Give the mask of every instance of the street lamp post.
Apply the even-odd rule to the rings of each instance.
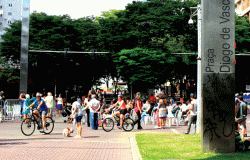
[[[202,15],[201,14],[201,6],[200,4],[196,6],[198,7],[190,7],[191,11],[193,10],[191,9],[198,9],[193,13],[195,14],[192,14],[188,23],[191,25],[193,24],[193,22],[192,17],[196,15],[197,15],[197,20],[198,26],[197,24],[198,34],[198,49],[197,66],[197,131],[195,132],[200,133],[201,131],[201,104],[202,100],[201,91],[201,19]]]

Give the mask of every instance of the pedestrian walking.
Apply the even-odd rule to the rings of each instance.
[[[76,100],[72,105],[72,109],[73,111],[72,115],[75,120],[77,129],[77,136],[76,134],[75,138],[81,138],[82,136],[82,130],[81,121],[83,116],[83,112],[81,108],[81,103],[78,103],[80,102]]]
[[[186,132],[182,132],[185,134],[189,134],[192,123],[194,126],[193,130],[194,134],[196,132],[196,128],[197,114],[197,102],[194,96],[191,96],[191,107],[189,108],[190,114],[190,116],[188,124],[188,128]]]
[[[57,111],[59,117],[61,114],[63,103],[63,99],[60,93],[58,98],[57,99],[55,95],[55,100],[57,100]]]
[[[135,111],[138,117],[138,118],[134,123],[134,125],[138,123],[138,130],[144,129],[141,127],[141,121],[142,109],[142,105],[141,96],[140,92],[138,92],[136,93],[135,104]]]
[[[239,127],[238,128],[238,132],[240,127],[242,130],[242,138],[245,137],[247,137],[246,126],[246,120],[248,113],[247,114],[248,107],[246,106],[248,106],[243,100],[243,96],[239,96],[238,99],[238,104],[240,104],[235,106],[237,106],[235,110],[235,116],[236,114],[235,121],[241,126]]]

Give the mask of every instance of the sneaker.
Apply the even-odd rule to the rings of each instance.
[[[153,128],[158,128],[158,126],[156,126]]]
[[[122,127],[120,126],[117,127],[121,130],[122,130]]]
[[[140,127],[142,128],[138,128],[138,130],[142,130],[144,128]]]
[[[41,133],[45,133],[43,129],[39,130],[40,132]]]
[[[161,129],[162,128],[157,126],[157,129]]]
[[[184,132],[182,133],[184,134],[188,134],[190,133]]]

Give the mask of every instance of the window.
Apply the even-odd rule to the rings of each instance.
[[[0,6],[0,9],[2,9],[2,6]]]
[[[9,4],[9,7],[12,7],[12,4]]]
[[[11,21],[8,21],[8,24],[11,24]]]
[[[8,12],[8,15],[12,15],[12,13],[10,12]]]

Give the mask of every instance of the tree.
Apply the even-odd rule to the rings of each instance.
[[[237,46],[235,50],[236,53],[242,53],[249,52],[250,50],[248,47],[248,46],[250,42],[250,24],[249,20],[247,16],[238,16],[236,13],[235,16],[235,40],[237,44]]]
[[[134,48],[136,49],[127,50],[123,50],[119,52],[115,60],[117,70],[120,76],[124,77],[125,80],[131,85],[133,85],[134,90],[140,91],[145,90],[146,90],[153,87],[157,84],[161,84],[166,82],[166,80],[171,78],[171,72],[168,71],[171,69],[171,65],[174,61],[174,60],[169,53],[169,52],[154,51],[146,49],[138,48]]]

